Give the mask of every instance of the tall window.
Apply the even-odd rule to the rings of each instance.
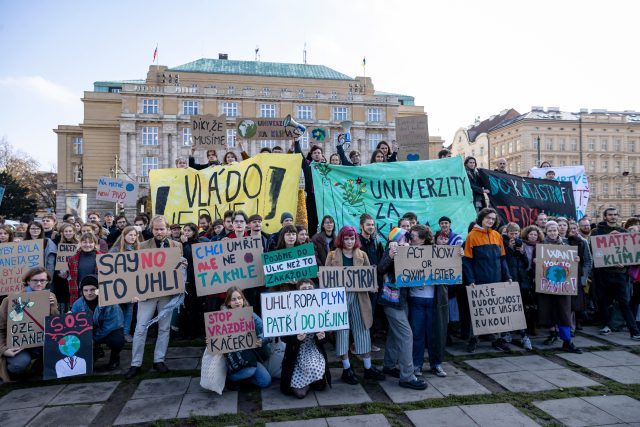
[[[81,137],[75,137],[72,139],[73,149],[73,154],[76,155],[83,155],[83,138]]]
[[[142,130],[142,144],[145,145],[158,145],[158,132],[159,128],[157,127],[143,127]]]
[[[511,141],[509,142],[508,143],[508,153],[512,153],[513,151],[513,142]]]
[[[367,138],[369,150],[371,151],[375,150],[378,143],[383,140],[383,135],[380,133],[368,133]]]
[[[609,195],[609,184],[607,183],[603,183],[602,186],[602,192],[604,197],[608,197]]]
[[[333,107],[333,121],[343,121],[347,120],[347,108],[345,107]]]
[[[609,169],[609,161],[607,160],[603,160],[602,163],[602,171],[606,173]]]
[[[367,120],[370,122],[378,122],[382,121],[382,109],[380,108],[368,108],[367,113]]]
[[[305,120],[312,120],[312,106],[310,105],[298,105],[297,108],[297,112],[296,116],[298,119]]]
[[[234,129],[227,129],[227,142],[230,148],[236,147],[236,130]]]
[[[228,117],[237,117],[238,115],[238,103],[236,102],[224,102],[223,105],[223,111],[227,118]]]
[[[591,160],[589,166],[589,168],[591,172],[595,172],[596,168],[596,162],[595,160]]]
[[[189,146],[192,145],[191,138],[192,134],[192,130],[190,127],[186,127],[182,129],[182,141],[183,145]]]
[[[154,169],[158,169],[158,158],[156,157],[143,157],[142,162],[142,176],[146,176],[145,177],[149,176],[149,171]]]
[[[621,161],[615,161],[615,171],[616,173],[620,173],[621,171]]]
[[[566,143],[564,138],[560,138],[559,141],[559,150],[564,152],[565,150],[566,152]]]
[[[310,139],[309,132],[305,132],[300,139],[301,147],[304,150],[308,150],[310,147]]]
[[[571,149],[574,153],[575,152],[578,150],[578,144],[577,139],[573,138],[571,140]]]
[[[144,114],[158,114],[159,112],[159,100],[157,99],[143,99],[142,112]]]
[[[613,148],[615,152],[620,152],[622,143],[621,140],[622,139],[616,138],[614,141],[614,146]]]
[[[185,115],[198,115],[199,113],[199,102],[197,101],[183,101],[182,107],[182,114]]]
[[[260,117],[263,118],[275,118],[276,116],[276,109],[275,104],[260,104]]]
[[[590,151],[594,151],[595,150],[596,140],[595,138],[589,138],[589,149]]]
[[[608,140],[606,138],[602,138],[601,141],[601,150],[603,151],[607,151],[608,149]]]
[[[631,152],[635,152],[636,150],[636,148],[635,141],[629,141],[629,151]]]
[[[77,163],[73,163],[73,182],[78,183],[82,181],[82,169],[81,165]]]
[[[263,140],[261,141],[260,142],[260,147],[263,148],[267,147],[268,148],[272,148],[277,145],[278,145],[278,141],[276,140]]]
[[[553,149],[553,138],[547,138],[546,141],[546,150],[552,151]]]
[[[536,150],[538,149],[538,145],[539,141],[538,137],[534,137],[532,142],[533,149]],[[495,156],[495,151],[494,154]]]

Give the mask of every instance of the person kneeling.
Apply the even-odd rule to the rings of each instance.
[[[94,364],[101,345],[105,343],[110,350],[110,357],[106,369],[111,372],[120,366],[120,353],[123,348],[125,343],[124,334],[124,315],[119,305],[98,306],[98,296],[96,292],[98,287],[98,278],[94,275],[89,275],[82,279],[80,286],[81,296],[72,306],[72,313],[87,312],[88,317],[93,318]]]
[[[295,336],[286,336],[282,338],[286,345],[284,357],[282,364],[282,373],[280,387],[283,394],[292,394],[301,399],[307,395],[310,388],[316,391],[324,390],[327,384],[331,385],[331,377],[327,361],[327,355],[323,345],[326,341],[324,331],[313,334],[299,334]],[[307,279],[301,279],[298,283],[298,290],[309,290],[314,289],[313,281]]]

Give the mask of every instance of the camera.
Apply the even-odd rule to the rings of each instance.
[[[516,238],[514,244],[515,247],[518,248],[522,247],[523,246],[523,242],[522,239],[518,238]]]

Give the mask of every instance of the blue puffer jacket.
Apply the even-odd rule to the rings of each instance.
[[[113,331],[123,327],[124,321],[124,315],[119,305],[112,305],[102,307],[98,305],[93,313],[85,301],[84,297],[80,297],[73,305],[71,310],[73,313],[86,312],[93,318],[93,331],[94,339],[99,340],[105,337]]]

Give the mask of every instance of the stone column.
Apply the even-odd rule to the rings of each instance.
[[[140,174],[140,170],[138,169],[137,154],[137,135],[134,131],[134,133],[128,133],[127,135],[129,156],[128,170],[129,175],[135,178]]]

